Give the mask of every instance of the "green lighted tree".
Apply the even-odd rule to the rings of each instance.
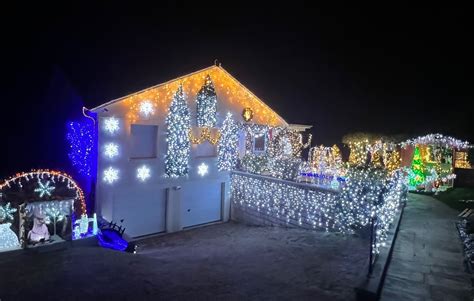
[[[413,162],[412,160],[410,179],[409,177],[409,182],[410,186],[416,186],[424,182],[425,178],[424,169],[425,169],[420,152],[419,148],[417,146],[414,151]]]

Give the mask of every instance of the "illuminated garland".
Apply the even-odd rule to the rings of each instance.
[[[35,180],[40,181],[46,178],[54,183],[57,181],[63,182],[67,181],[67,187],[75,191],[76,195],[74,205],[75,203],[75,211],[80,215],[86,212],[86,207],[84,194],[82,190],[72,178],[67,174],[63,172],[45,169],[38,170],[33,170],[30,172],[26,172],[18,173],[3,181],[0,185],[0,190],[2,190],[6,187],[11,188],[12,185],[17,185],[21,188],[23,187],[23,183],[28,182],[31,180]]]
[[[379,249],[387,238],[389,229],[395,217],[401,201],[406,200],[405,177],[400,172],[388,178],[382,169],[367,168],[350,169],[350,177],[345,179],[346,183],[341,194],[332,190],[322,189],[306,184],[300,184],[264,177],[233,173],[231,180],[231,200],[234,206],[240,207],[245,210],[250,210],[287,223],[304,227],[318,228],[346,233],[352,233],[357,229],[368,226],[372,218],[377,217],[375,226],[376,238],[373,248],[374,253],[379,253]]]
[[[423,136],[418,137],[411,139],[409,139],[406,141],[399,144],[404,148],[408,146],[425,145],[433,145],[448,148],[462,149],[466,149],[471,147],[468,141],[462,141],[458,139],[451,137],[442,135],[442,134],[437,133],[435,134],[430,134]]]
[[[340,227],[339,223],[335,219],[338,200],[337,194],[332,191],[319,189],[309,189],[301,184],[293,184],[280,180],[275,180],[236,174],[233,174],[231,180],[231,200],[233,204],[248,209],[266,214],[289,224],[314,228],[321,228],[327,231],[332,229],[337,231]]]
[[[180,86],[176,92],[171,103],[168,114],[166,118],[167,132],[167,140],[168,146],[165,161],[165,174],[169,177],[175,177],[186,176],[189,171],[190,142],[189,138],[190,122],[190,115],[183,91],[182,86]]]
[[[209,75],[207,75],[204,84],[197,94],[197,100],[196,98],[197,106],[197,127],[215,127],[217,122],[217,96],[215,91],[214,86]]]
[[[218,154],[218,163],[217,161],[218,170],[220,171],[224,170],[229,171],[235,168],[237,164],[238,158],[238,143],[239,135],[238,130],[239,130],[237,125],[233,119],[231,113],[228,113],[223,123],[221,131],[222,131],[221,139],[220,139],[217,150]]]
[[[211,129],[208,127],[203,127],[205,128],[201,128],[201,132],[199,137],[194,137],[193,134],[193,130],[191,129],[189,130],[188,135],[189,139],[192,144],[200,144],[206,141],[206,140],[210,142],[210,143],[214,145],[218,143],[220,138],[221,138],[221,134],[218,130],[214,137],[212,136]]]
[[[251,107],[255,113],[252,120],[257,123],[266,124],[274,126],[285,123],[274,111],[244,86],[222,68],[215,66],[163,83],[127,96],[121,99],[120,104],[127,113],[126,117],[131,123],[135,123],[141,118],[140,105],[143,101],[150,101],[153,105],[156,114],[157,108],[168,108],[175,93],[181,84],[186,95],[196,95],[202,87],[205,81],[207,76],[211,77],[217,95],[224,96],[234,106],[242,108]]]

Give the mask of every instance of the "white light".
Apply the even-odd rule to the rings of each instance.
[[[137,169],[137,178],[141,180],[143,182],[147,180],[151,176],[150,173],[150,169],[145,165],[144,165]]]
[[[208,165],[204,164],[206,163],[201,163],[198,167],[198,174],[201,176],[203,176],[207,174],[208,172]]]
[[[104,154],[108,157],[112,159],[118,155],[118,145],[114,143],[109,143],[105,145],[105,147]]]
[[[48,181],[44,184],[39,180],[38,182],[39,188],[36,188],[34,191],[39,193],[39,197],[42,198],[44,195],[51,196],[51,190],[52,192],[55,188],[54,186],[50,186],[50,181]]]
[[[153,105],[150,101],[143,101],[140,105],[139,109],[142,115],[146,117],[147,117],[150,115],[154,114],[154,110]]]
[[[115,132],[119,130],[119,120],[113,117],[108,117],[110,118],[106,118],[104,122],[104,129],[110,133],[110,134],[114,134]]]
[[[113,168],[114,167],[109,167],[108,169],[104,170],[104,173],[103,180],[108,183],[111,184],[119,179],[119,172],[118,170]]]

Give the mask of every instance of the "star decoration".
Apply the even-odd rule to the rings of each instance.
[[[198,167],[198,174],[201,176],[203,176],[207,174],[208,172],[208,165],[204,164],[206,163],[201,163]]]
[[[40,181],[42,180],[38,180],[38,183],[39,187],[34,190],[34,191],[39,193],[39,197],[41,198],[46,195],[47,196],[51,196],[51,190],[52,192],[55,188],[54,186],[50,186],[50,182],[49,180],[44,184]]]
[[[105,145],[105,148],[104,153],[107,157],[112,158],[113,158],[118,155],[118,145],[114,143],[109,143]]]
[[[5,206],[1,206],[0,204],[0,221],[11,220],[13,220],[14,219],[13,214],[18,210],[15,208],[11,208],[11,204],[9,203],[8,202]]]
[[[137,178],[138,178],[143,182],[147,180],[151,175],[150,174],[150,169],[145,165],[144,165],[137,169]]]
[[[150,101],[143,101],[140,105],[139,109],[142,114],[146,117],[147,117],[150,115],[154,114],[154,110],[153,105]]]
[[[116,181],[118,180],[119,176],[119,172],[118,170],[113,168],[114,167],[110,167],[104,171],[104,175],[103,180],[111,184]]]
[[[104,129],[110,133],[110,134],[114,134],[115,132],[119,130],[119,120],[113,117],[108,117],[110,118],[106,118],[104,122]]]

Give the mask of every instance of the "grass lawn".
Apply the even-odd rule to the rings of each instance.
[[[474,188],[454,188],[444,192],[440,192],[438,195],[433,195],[434,198],[444,203],[450,207],[457,210],[461,211],[467,208],[474,208],[474,203],[467,203],[459,202],[459,200],[474,200]]]

